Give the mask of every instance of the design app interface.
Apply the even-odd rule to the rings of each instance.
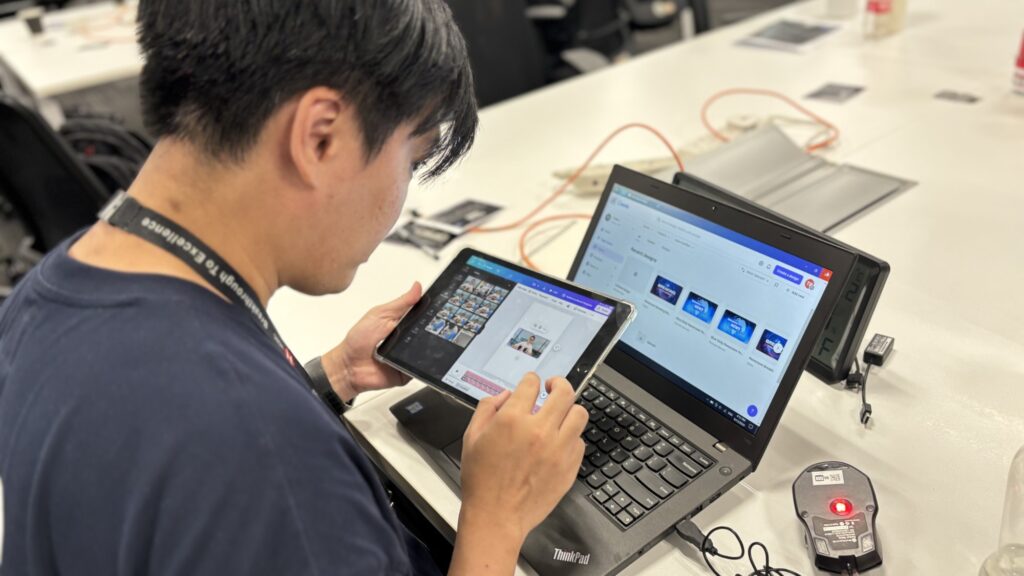
[[[395,351],[396,357],[454,388],[478,400],[516,387],[526,372],[536,372],[543,381],[554,376],[566,376],[574,367],[613,311],[612,307],[588,297],[531,277],[477,256],[472,256],[442,291],[439,300],[431,304],[423,319],[411,328]],[[542,404],[548,393],[542,387],[538,405]]]
[[[801,339],[832,275],[832,271],[617,184],[613,189],[575,277],[580,284],[636,303],[638,316],[620,341],[624,350],[749,432],[755,434],[790,362],[793,349]]]

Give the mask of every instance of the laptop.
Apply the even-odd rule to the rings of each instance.
[[[832,244],[709,197],[706,190],[690,190],[686,181],[677,186],[615,166],[567,279],[637,305],[637,317],[580,394],[579,402],[589,411],[585,457],[573,487],[548,518],[529,535],[521,553],[539,574],[598,575],[616,574],[671,532],[679,521],[692,517],[756,469],[853,266],[854,256]],[[404,425],[444,454],[434,459],[457,484],[462,431],[471,414],[437,420],[436,411],[444,409],[445,400],[428,389],[391,408]]]
[[[529,536],[522,554],[540,574],[604,575],[617,573],[672,531],[677,523],[696,514],[757,468],[853,264],[853,256],[829,243],[707,197],[706,192],[669,184],[620,167],[614,168],[568,277],[573,282],[635,303],[638,316],[580,396],[589,413],[586,454],[575,485],[551,516]]]

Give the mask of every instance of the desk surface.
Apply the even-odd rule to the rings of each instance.
[[[120,7],[110,1],[48,13],[44,18],[45,33],[39,37],[32,37],[24,23],[16,17],[0,22],[0,57],[13,69],[36,96],[45,98],[136,76],[141,72],[143,62],[135,38],[135,2],[130,1]]]
[[[1024,226],[1024,213],[1016,202],[1022,190],[1020,161],[1024,152],[1024,98],[1010,93],[1012,60],[1024,22],[1024,4],[1002,0],[914,0],[904,33],[878,41],[864,41],[855,20],[805,55],[736,47],[735,40],[782,15],[816,17],[823,3],[800,4],[484,110],[477,146],[457,170],[429,188],[413,188],[410,205],[436,208],[465,197],[483,198],[510,206],[500,217],[509,221],[552,190],[551,170],[577,163],[611,130],[628,121],[645,121],[662,129],[677,145],[703,135],[697,111],[712,93],[733,86],[768,87],[799,98],[826,82],[862,84],[867,90],[844,105],[804,101],[843,129],[842,138],[829,157],[917,181],[920,185],[843,228],[836,236],[890,261],[893,272],[870,329],[897,337],[896,352],[886,367],[872,373],[870,396],[876,413],[871,430],[858,425],[859,396],[829,388],[808,375],[802,379],[758,472],[696,517],[704,529],[724,523],[767,545],[776,564],[812,574],[792,507],[790,483],[806,465],[831,458],[851,462],[872,476],[880,500],[879,531],[886,563],[878,574],[972,575],[996,544],[1008,463],[1024,438],[1024,307],[1016,305],[1024,274],[1018,234]],[[398,294],[414,280],[430,282],[443,266],[408,248],[384,245],[363,268],[354,286],[344,295],[310,299],[285,290],[272,301],[271,312],[287,340],[303,358],[319,353],[336,343],[368,306]],[[390,470],[407,480],[446,523],[455,526],[460,501],[398,429],[387,408],[418,384],[361,401],[349,418]],[[704,567],[671,536],[626,570],[626,574],[706,574]],[[581,222],[536,258],[545,271],[565,274],[585,229]],[[601,156],[605,160],[626,160],[663,154],[656,141],[640,133],[622,136]],[[464,244],[513,259],[518,232],[467,237],[443,253],[450,258]],[[742,112],[769,113],[780,109],[764,99],[739,98],[721,102],[715,116]],[[932,96],[943,89],[971,92],[982,99],[972,106],[936,100]],[[595,200],[563,197],[549,212],[592,210]]]

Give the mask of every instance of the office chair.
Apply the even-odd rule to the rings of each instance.
[[[59,134],[100,181],[110,193],[129,188],[153,148],[153,144],[149,139],[126,128],[118,118],[86,111],[73,110],[67,112],[67,120],[60,126]]]
[[[694,32],[698,34],[708,31],[710,26],[708,0],[624,0],[625,6],[629,13],[631,27],[635,30],[643,30],[674,25],[679,21],[681,12],[688,7],[692,13],[694,25]]]
[[[466,40],[475,79],[478,101],[481,106],[489,105],[543,86],[553,81],[593,70],[608,65],[609,60],[593,50],[548,42],[539,25],[561,18],[557,5],[554,15],[543,10],[537,13],[535,0],[446,0]]]
[[[38,100],[25,84],[15,71],[9,66],[2,56],[0,56],[0,92],[5,93],[23,104],[33,110],[38,110]]]
[[[45,253],[80,229],[93,223],[99,210],[109,198],[109,194],[100,182],[38,114],[8,95],[0,93],[0,149],[3,159],[0,163],[0,193],[10,204],[33,241],[32,247],[38,252]]]
[[[550,50],[556,53],[584,49],[599,55],[606,63],[629,51],[629,28],[630,16],[620,0],[529,0],[530,7],[527,14],[542,30]]]
[[[608,61],[628,53],[634,54],[645,51],[645,44],[662,45],[668,41],[680,40],[684,38],[681,17],[683,10],[690,8],[695,33],[702,33],[710,29],[708,0],[531,0],[529,14],[541,26],[550,48],[560,51],[588,48],[599,53]]]
[[[547,83],[547,61],[542,38],[525,16],[526,7],[525,0],[446,0],[466,41],[475,81],[477,98],[480,105],[485,106],[543,86]]]

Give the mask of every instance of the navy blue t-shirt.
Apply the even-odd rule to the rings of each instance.
[[[4,494],[1,575],[94,574],[98,575],[355,574],[437,574],[428,553],[395,517],[371,465],[345,428],[321,405],[273,343],[255,325],[247,312],[197,285],[170,277],[117,273],[85,265],[67,255],[68,243],[53,252],[24,280],[0,311],[0,480]]]

